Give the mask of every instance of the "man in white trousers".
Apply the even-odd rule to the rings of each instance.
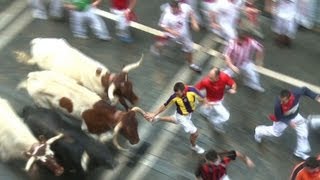
[[[170,42],[174,42],[182,45],[182,50],[185,54],[190,69],[196,72],[201,73],[202,69],[197,65],[193,63],[193,43],[190,32],[189,27],[189,19],[191,27],[194,31],[199,31],[199,27],[194,15],[194,13],[190,5],[184,3],[180,3],[179,0],[170,0],[169,4],[170,8],[164,10],[162,14],[159,22],[159,26],[163,29],[165,35],[157,37],[156,41],[150,48],[151,53],[159,57],[162,47],[167,46]]]
[[[207,104],[202,105],[200,110],[203,115],[213,124],[215,129],[219,132],[225,132],[224,125],[229,118],[230,114],[226,108],[224,107],[222,103],[226,86],[232,87],[228,91],[229,93],[234,94],[236,93],[236,89],[237,87],[235,82],[233,79],[223,72],[220,72],[220,69],[214,66],[210,71],[207,76],[200,80],[195,86],[198,90],[205,90],[206,94]]]
[[[311,151],[310,145],[308,139],[308,128],[306,120],[300,115],[299,110],[299,101],[301,96],[306,96],[319,102],[320,104],[320,95],[312,91],[306,87],[298,88],[291,91],[285,89],[280,92],[280,96],[276,99],[274,110],[274,115],[270,115],[270,119],[275,122],[270,126],[260,125],[255,128],[255,132],[254,139],[260,144],[263,137],[268,136],[280,137],[284,131],[287,127],[289,125],[296,130],[297,136],[297,146],[294,152],[294,155],[303,159],[307,159],[309,156],[307,153]]]
[[[31,7],[32,11],[32,15],[34,18],[46,20],[48,17],[46,8],[44,0],[29,0],[29,3]],[[49,14],[51,17],[59,19],[63,17],[63,4],[61,0],[50,0],[49,13]]]
[[[97,15],[94,13],[94,9],[100,4],[101,0],[71,0],[67,2],[65,2],[64,7],[68,9],[70,12],[70,24],[72,32],[74,37],[85,39],[87,39],[87,28],[86,26],[88,22],[90,28],[91,28],[98,39],[105,40],[110,40],[109,32],[105,23],[102,18]]]
[[[258,66],[263,64],[264,53],[263,46],[259,42],[248,36],[246,32],[240,30],[238,38],[229,42],[224,53],[225,61],[228,67],[223,71],[227,74],[232,77],[236,76],[237,74],[241,74],[244,76],[243,80],[245,85],[254,90],[260,92],[265,92],[264,88],[260,84],[259,74],[255,71],[255,67],[254,63],[252,59],[252,54],[256,51],[255,61]]]
[[[116,21],[116,25],[117,35],[121,41],[128,43],[134,42],[133,41],[133,39],[130,33],[129,26],[130,28],[130,23],[134,15],[133,10],[137,2],[137,0],[111,0],[111,6],[110,11],[114,14],[115,14],[117,18]]]
[[[290,47],[291,43],[291,40],[295,38],[296,33],[297,29],[296,20],[295,20],[297,13],[297,0],[278,0],[275,5],[275,8],[273,13],[274,15],[274,23],[272,27],[272,29],[276,34],[276,43],[281,46],[286,46]]]

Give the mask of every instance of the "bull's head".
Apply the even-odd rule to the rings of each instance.
[[[137,107],[133,107],[129,112],[126,112],[126,113],[115,127],[114,129],[114,133],[113,142],[116,147],[121,150],[126,150],[120,146],[117,139],[117,134],[118,136],[119,132],[127,139],[129,140],[130,144],[135,145],[133,144],[137,144],[140,141],[138,133],[138,124],[137,120],[135,116],[136,112],[140,112],[143,116],[145,113],[141,108]]]
[[[131,104],[136,104],[138,100],[138,98],[134,92],[133,91],[132,84],[128,79],[128,72],[133,69],[138,68],[141,63],[143,60],[143,55],[144,57],[143,53],[139,61],[135,63],[130,64],[125,66],[120,73],[115,75],[112,82],[109,87],[108,90],[108,96],[112,103],[113,104],[117,103],[119,97],[120,98],[124,98],[128,100]]]
[[[39,136],[39,143],[34,144],[30,149],[30,150],[26,152],[27,157],[29,157],[29,159],[27,162],[25,169],[28,172],[35,161],[39,161],[43,164],[49,169],[57,176],[58,176],[62,175],[64,171],[63,167],[59,165],[54,157],[54,154],[52,150],[51,152],[50,146],[54,141],[62,137],[62,133],[46,141],[43,136]]]

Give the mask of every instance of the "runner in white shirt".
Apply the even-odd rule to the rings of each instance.
[[[192,55],[193,49],[193,42],[189,30],[189,18],[192,26],[193,30],[198,31],[199,27],[197,22],[194,16],[193,11],[189,5],[184,3],[181,3],[177,0],[173,0],[169,3],[170,5],[170,10],[164,10],[159,23],[160,27],[165,31],[165,37],[159,37],[154,44],[150,49],[152,53],[156,55],[160,55],[160,51],[162,47],[168,44],[168,40],[171,40],[182,45],[182,49],[186,54],[190,69],[191,69],[197,72],[201,72],[201,68],[193,63]]]
[[[237,35],[236,29],[237,23],[237,21],[239,17],[240,4],[237,0],[236,3],[233,3],[232,0],[219,0],[211,10],[210,14],[211,18],[211,21],[212,31],[223,38],[224,38],[228,41],[234,39],[236,39]]]

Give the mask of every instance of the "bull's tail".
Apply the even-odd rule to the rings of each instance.
[[[16,58],[16,60],[20,63],[32,65],[36,64],[34,63],[36,62],[32,61],[32,59],[30,55],[23,51],[14,51],[14,54]]]
[[[87,152],[85,151],[84,151],[81,158],[81,165],[82,169],[86,172],[87,171],[90,159],[90,158]]]

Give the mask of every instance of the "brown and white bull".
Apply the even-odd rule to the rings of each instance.
[[[2,161],[6,161],[14,159],[28,159],[25,169],[27,171],[29,171],[34,162],[38,161],[45,166],[51,170],[56,176],[60,176],[64,172],[64,168],[58,164],[54,157],[54,153],[51,151],[50,146],[54,141],[62,137],[62,133],[46,141],[44,140],[38,141],[33,135],[30,130],[20,117],[17,115],[7,100],[0,98],[0,158]]]
[[[128,79],[128,72],[133,69],[138,67],[143,60],[143,54],[139,61],[125,66],[120,73],[111,73],[108,68],[101,63],[87,56],[73,47],[64,39],[48,38],[36,38],[31,41],[31,58],[24,53],[16,51],[17,59],[21,62],[32,65],[36,64],[41,70],[49,70],[61,73],[71,78],[75,79],[78,83],[94,92],[104,99],[109,98],[113,105],[119,101],[128,111],[129,108],[125,100],[126,99],[132,104],[136,104],[138,98],[132,88],[132,84]]]
[[[80,85],[74,80],[62,74],[51,71],[30,72],[27,79],[19,84],[18,88],[25,88],[36,104],[41,107],[58,109],[59,110],[78,119],[82,120],[82,129],[92,134],[98,135],[102,135],[110,130],[114,130],[113,142],[117,148],[122,149],[117,141],[117,136],[119,132],[132,144],[135,144],[139,142],[138,127],[138,123],[136,119],[136,112],[144,114],[143,110],[137,107],[132,108],[130,111],[126,112],[121,111],[110,105],[96,94]]]

